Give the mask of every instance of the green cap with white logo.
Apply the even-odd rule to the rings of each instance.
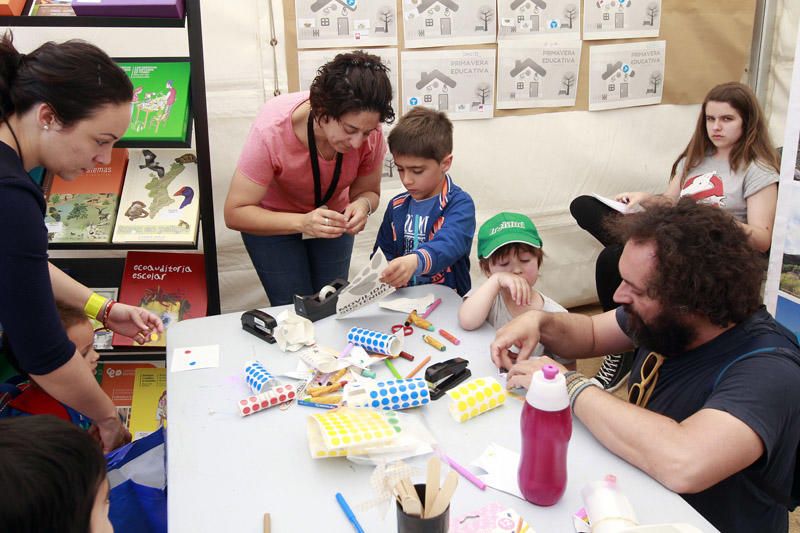
[[[529,217],[521,214],[508,212],[502,212],[488,219],[480,228],[478,235],[478,258],[489,258],[493,253],[506,244],[515,243],[523,243],[541,249],[542,242],[537,229]]]

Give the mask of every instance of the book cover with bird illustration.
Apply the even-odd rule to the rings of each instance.
[[[128,160],[128,150],[124,148],[113,148],[110,164],[97,166],[70,180],[66,180],[56,174],[49,186],[45,223],[48,231],[48,240],[52,243],[107,243],[111,241],[112,231]]]
[[[125,266],[119,293],[119,301],[130,305],[143,307],[159,316],[164,324],[167,333],[151,340],[146,346],[165,346],[169,328],[174,323],[182,320],[207,316],[207,295],[204,257],[202,253],[151,252],[129,251],[126,257]],[[113,346],[133,346],[133,339],[114,333]]]
[[[196,244],[199,215],[199,195],[197,161],[195,153],[187,149],[130,149],[130,160],[122,192],[113,235],[112,243],[133,243]]]

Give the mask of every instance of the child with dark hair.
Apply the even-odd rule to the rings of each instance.
[[[98,443],[85,432],[51,416],[39,416],[4,420],[0,421],[0,522],[4,533],[114,533],[108,517],[109,505],[109,485],[106,474],[106,462]]]
[[[448,173],[453,157],[452,124],[444,113],[423,107],[416,107],[402,117],[389,136],[389,144],[402,184],[408,191],[393,197],[387,208],[376,241],[373,252],[379,248],[390,262],[380,276],[383,281],[395,287],[435,283],[450,286],[462,296],[471,288],[469,272],[469,254],[475,229],[475,207],[471,196],[455,184]]]
[[[567,312],[562,306],[534,288],[539,276],[539,272],[543,259],[542,241],[536,227],[529,217],[518,213],[502,212],[488,219],[480,228],[478,236],[478,257],[481,270],[488,279],[482,286],[472,291],[465,297],[459,310],[459,325],[466,330],[474,330],[488,322],[497,330],[521,314],[531,310],[540,310],[548,312]],[[575,368],[574,360],[552,357],[571,369]],[[544,353],[544,345],[538,344],[531,356],[538,357]]]
[[[226,226],[239,232],[271,304],[280,305],[292,303],[295,294],[313,294],[336,278],[347,279],[355,235],[364,229],[368,216],[378,207],[383,160],[386,150],[381,124],[393,122],[392,89],[385,67],[379,57],[360,51],[338,54],[334,59],[321,67],[309,90],[274,97],[264,105],[252,126],[232,179],[224,209]]]
[[[60,402],[55,399],[33,381],[29,381],[16,386],[19,391],[10,393],[6,403],[0,398],[0,417],[50,414],[85,429],[90,427],[91,421],[79,412]],[[93,347],[94,331],[91,323],[83,310],[58,303],[57,307],[62,324],[70,341],[72,341],[90,369],[94,373],[97,367],[99,356]],[[14,361],[14,354],[10,352],[9,357]]]

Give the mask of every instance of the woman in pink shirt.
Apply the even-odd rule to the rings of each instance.
[[[347,279],[354,236],[364,228],[368,217],[378,206],[383,159],[386,149],[380,123],[393,121],[392,90],[385,67],[377,56],[358,51],[340,54],[319,69],[309,91],[277,96],[265,104],[253,124],[233,177],[224,208],[226,226],[241,232],[244,243],[272,305],[290,304],[294,294],[313,294],[336,278]]]

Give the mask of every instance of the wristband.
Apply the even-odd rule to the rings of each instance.
[[[98,319],[98,315],[100,312],[103,306],[107,301],[108,299],[97,294],[93,292],[90,296],[86,303],[84,307],[84,311],[87,316],[96,320]]]
[[[103,314],[103,318],[101,321],[103,325],[107,327],[107,324],[110,314],[113,305],[117,303],[115,300],[111,299],[106,306]]]
[[[577,371],[570,371],[564,374],[571,409],[574,414],[574,407],[577,397],[587,388],[593,386],[598,386],[595,382]]]

